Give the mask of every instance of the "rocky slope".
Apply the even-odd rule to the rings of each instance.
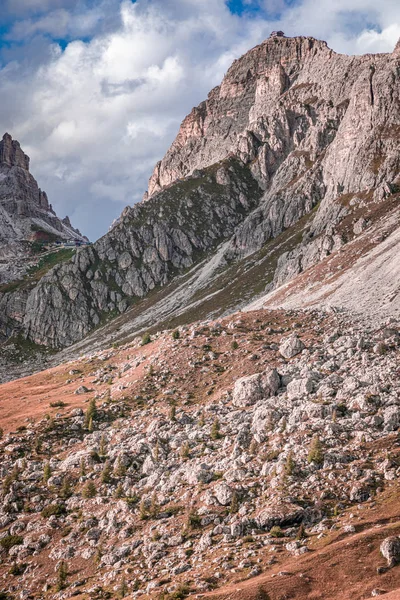
[[[400,422],[398,369],[400,346],[399,322],[394,320],[377,329],[351,322],[339,314],[289,312],[264,310],[184,327],[89,356],[29,378],[0,386],[0,421],[6,433],[0,443],[1,504],[0,513],[0,540],[2,591],[8,598],[146,598],[177,600],[185,597],[254,600],[288,597],[358,600],[400,589],[398,537],[400,526],[397,497],[400,458],[398,436]]]
[[[120,315],[116,327],[130,328],[130,333],[169,321],[189,322],[195,318],[234,310],[318,263],[372,226],[399,200],[399,45],[392,54],[368,55],[356,57],[338,55],[317,39],[301,38],[270,38],[234,63],[221,84],[211,92],[208,98],[185,119],[176,140],[150,179],[148,200],[132,208],[127,208],[115,228],[90,248],[79,251],[71,262],[55,267],[22,297],[20,289],[4,290],[0,300],[2,318],[1,329],[4,336],[20,332],[34,342],[57,348],[75,343],[110,319]],[[246,274],[251,270],[255,275],[250,285]],[[229,296],[221,294],[230,286]]]
[[[72,227],[68,217],[62,220],[57,217],[45,193],[38,186],[36,181],[29,171],[29,158],[22,150],[19,143],[6,133],[0,142],[0,283],[5,282],[21,274],[24,261],[31,252],[31,244],[35,241],[74,240],[72,239],[87,240],[78,231]]]

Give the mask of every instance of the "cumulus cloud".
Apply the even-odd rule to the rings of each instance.
[[[105,0],[101,2],[57,0],[11,0],[19,18],[9,27],[8,40],[26,40],[22,57],[20,43],[10,48],[0,67],[0,92],[2,99],[0,130],[7,130],[20,141],[31,158],[32,171],[46,191],[60,216],[69,213],[73,222],[93,239],[104,232],[126,204],[132,204],[141,198],[155,162],[160,159],[175,136],[182,118],[220,81],[233,59],[264,39],[272,29],[281,28],[289,35],[302,34],[325,38],[335,50],[347,52],[374,52],[391,50],[399,37],[400,9],[394,1],[386,0],[383,7],[376,8],[371,0],[303,0],[300,4],[281,0],[246,0],[249,6],[258,5],[260,10],[239,16],[230,12],[224,0],[140,0]],[[70,40],[64,49],[49,38]],[[35,6],[35,12],[23,13],[23,5]]]

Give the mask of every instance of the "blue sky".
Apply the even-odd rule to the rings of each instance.
[[[337,52],[354,53],[391,51],[400,36],[400,3],[395,0],[255,0],[127,0],[3,0],[0,15],[0,134],[8,130],[31,157],[31,170],[60,216],[69,215],[73,223],[93,239],[104,233],[125,206],[141,199],[155,163],[161,158],[176,135],[181,121],[191,108],[207,97],[209,90],[220,82],[233,60],[267,37],[273,29],[282,29],[288,35],[310,35],[325,40]]]

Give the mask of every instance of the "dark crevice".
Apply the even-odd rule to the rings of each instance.
[[[369,81],[370,85],[370,96],[371,106],[374,106],[374,98],[373,83],[373,79],[375,72],[375,66],[371,64],[370,69]]]

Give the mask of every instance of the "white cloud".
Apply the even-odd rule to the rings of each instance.
[[[42,9],[41,14],[15,23],[12,35],[34,38],[24,50],[34,64],[18,54],[0,69],[0,92],[2,99],[0,130],[9,130],[31,156],[32,171],[46,191],[60,216],[68,213],[76,224],[93,238],[103,233],[125,205],[141,198],[155,162],[160,159],[175,136],[181,121],[193,106],[205,98],[209,90],[219,82],[233,60],[267,36],[273,28],[282,28],[289,35],[312,35],[326,39],[335,50],[360,53],[392,50],[400,33],[400,8],[395,0],[386,0],[380,4],[367,0],[302,0],[301,5],[286,7],[280,20],[269,22],[263,17],[243,18],[230,14],[223,0],[141,0],[134,4],[127,0],[103,0],[88,7],[72,0],[35,0],[37,10]],[[62,30],[66,36],[78,37],[64,49],[47,41],[46,52],[35,53],[37,35],[48,34],[58,37]],[[266,0],[269,10],[283,10],[283,0]],[[88,43],[78,40],[89,31],[96,32]],[[22,11],[25,0],[18,0],[14,6]],[[54,15],[64,16],[58,22]]]

